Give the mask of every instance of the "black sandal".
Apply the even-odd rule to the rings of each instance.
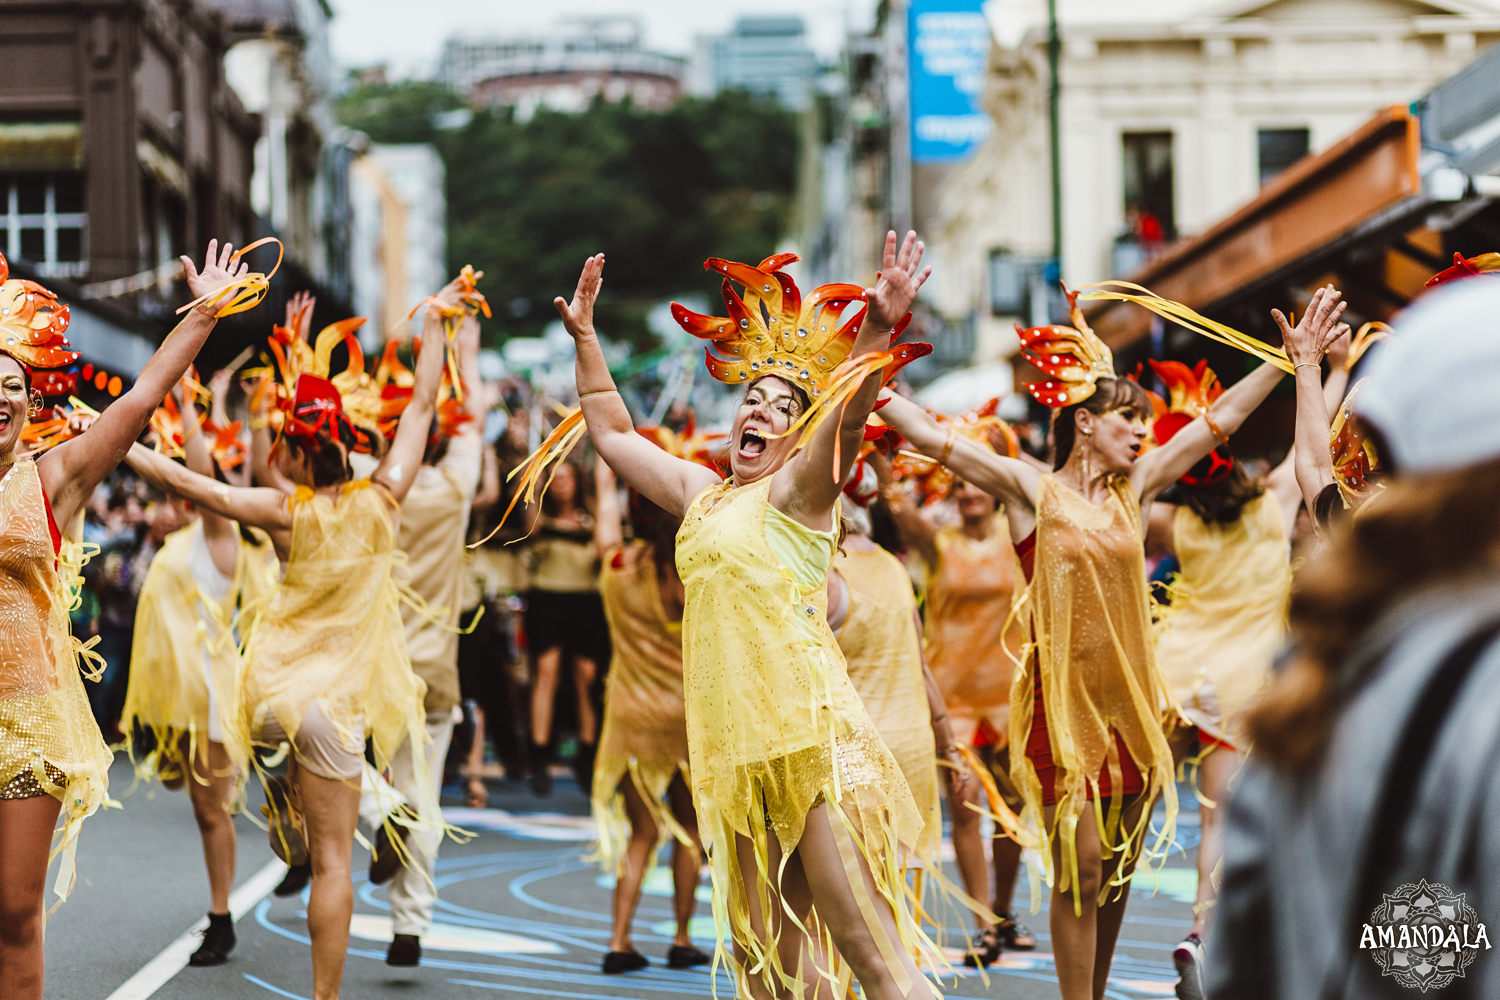
[[[965,967],[974,968],[986,967],[1000,960],[1003,948],[1000,936],[994,928],[988,928],[976,934],[970,947],[965,953],[963,963]]]
[[[1036,946],[1036,940],[1034,935],[1025,925],[1020,922],[1018,915],[1014,910],[1003,916],[996,929],[1004,948],[1012,950],[1033,950]]]

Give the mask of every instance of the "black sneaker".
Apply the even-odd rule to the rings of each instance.
[[[208,915],[209,923],[204,932],[203,941],[199,948],[190,956],[188,964],[193,967],[205,967],[223,965],[237,944],[231,914],[210,914]]]
[[[999,960],[1003,947],[998,934],[995,929],[987,929],[976,934],[970,947],[965,953],[963,963],[966,968],[981,968],[989,966]]]
[[[1179,976],[1175,991],[1178,1000],[1202,1000],[1202,974],[1204,954],[1202,938],[1194,931],[1174,948],[1172,958]]]
[[[711,963],[713,956],[692,945],[673,945],[669,950],[667,957],[668,967],[674,969],[684,969]]]
[[[310,862],[289,868],[281,883],[273,890],[273,894],[278,897],[286,897],[293,896],[301,892],[310,882],[312,871]]]
[[[418,935],[404,934],[395,934],[387,953],[386,964],[397,967],[413,967],[419,964],[421,956],[420,941]]]
[[[1012,911],[1003,916],[996,930],[1003,948],[1011,950],[1033,950],[1036,946],[1035,935],[1020,920],[1016,912]]]
[[[645,957],[634,951],[622,952],[611,951],[605,955],[602,964],[602,971],[606,974],[617,974],[640,970],[646,968],[649,964]]]
[[[538,797],[545,797],[551,794],[553,782],[550,772],[550,747],[531,744],[529,758],[530,782],[530,788],[533,794]]]

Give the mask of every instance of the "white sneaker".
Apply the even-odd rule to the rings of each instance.
[[[1204,951],[1201,937],[1195,932],[1190,934],[1174,948],[1172,955],[1174,964],[1179,975],[1179,980],[1175,987],[1177,1000],[1203,1000],[1202,975],[1204,964]]]

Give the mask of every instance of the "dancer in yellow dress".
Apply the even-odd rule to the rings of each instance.
[[[312,863],[307,922],[311,939],[314,1000],[332,1000],[339,995],[353,904],[350,868],[367,734],[379,769],[384,770],[405,741],[411,740],[413,769],[419,779],[426,776],[425,685],[412,671],[400,614],[401,593],[395,575],[395,541],[400,502],[410,489],[425,449],[448,344],[438,308],[428,307],[411,398],[390,447],[371,478],[353,481],[347,454],[377,430],[379,403],[353,334],[358,322],[338,323],[320,333],[314,347],[293,336],[271,340],[282,371],[281,428],[274,454],[282,474],[297,486],[292,496],[271,487],[233,488],[198,475],[139,445],[130,451],[131,466],[160,488],[268,533],[286,567],[283,580],[256,623],[225,732],[232,761],[248,772],[254,748],[290,743],[289,778],[269,781],[272,847],[290,864]],[[421,781],[413,805],[421,825],[414,835],[429,854],[435,850],[440,823],[436,789]],[[331,381],[325,376],[332,347],[341,341],[348,347],[350,366]],[[459,282],[453,282],[439,296],[443,306],[459,308]],[[358,431],[342,400],[345,393],[363,426]]]
[[[881,415],[918,449],[1002,500],[1029,584],[1028,601],[1035,644],[1012,688],[1011,744],[1027,750],[1012,756],[1012,777],[1027,800],[1023,818],[1038,827],[1048,844],[1043,856],[1052,885],[1050,921],[1061,995],[1067,1000],[1099,1000],[1105,988],[1134,868],[1143,854],[1162,856],[1176,824],[1174,765],[1164,730],[1176,724],[1177,710],[1153,654],[1143,552],[1143,524],[1155,496],[1227,439],[1279,381],[1284,369],[1268,363],[1250,374],[1159,448],[1141,455],[1151,406],[1141,386],[1114,374],[1112,353],[1088,328],[1071,292],[1073,328],[1056,326],[1020,331],[1023,355],[1049,377],[1029,387],[1034,397],[1053,408],[1054,474],[1043,474],[1024,462],[997,456],[944,429],[912,402],[894,397]],[[1342,311],[1337,291],[1319,289],[1301,322],[1329,341]],[[1164,797],[1168,820],[1150,848],[1146,844],[1150,805]]]
[[[19,449],[30,412],[39,411],[41,395],[70,391],[73,379],[37,370],[73,364],[79,359],[65,338],[69,312],[48,290],[28,280],[8,278],[8,267],[0,257],[0,495],[0,927],[0,997],[33,1000],[42,996],[44,897],[49,854],[63,858],[54,888],[60,898],[69,893],[74,875],[73,855],[82,822],[105,801],[111,756],[92,717],[82,683],[80,657],[80,645],[70,634],[68,611],[77,594],[78,554],[68,560],[57,525],[69,524],[140,433],[167,392],[183,375],[231,297],[240,305],[246,265],[236,263],[232,247],[212,241],[201,273],[184,257],[188,286],[201,298],[146,365],[129,390],[113,402],[82,433],[34,458]],[[60,812],[64,815],[62,830],[54,836]]]
[[[851,971],[871,1000],[925,1000],[932,995],[912,957],[921,937],[905,898],[900,855],[920,838],[923,824],[903,777],[855,694],[825,617],[827,575],[837,541],[834,508],[880,384],[901,364],[929,350],[912,344],[888,348],[928,271],[918,268],[922,250],[911,233],[899,251],[892,233],[877,286],[825,285],[804,298],[781,269],[796,256],[780,255],[753,267],[712,258],[705,266],[723,275],[727,317],[700,316],[674,304],[673,314],[688,331],[719,345],[706,360],[716,378],[748,387],[730,436],[731,481],[665,452],[638,436],[610,375],[593,326],[593,305],[601,284],[602,254],[587,261],[573,301],[555,303],[577,345],[577,386],[592,442],[614,471],[662,509],[684,516],[675,559],[685,588],[683,635],[685,708],[695,803],[713,877],[715,918],[721,939],[732,934],[736,988],[747,997],[845,996]],[[861,307],[841,326],[841,314],[856,301]]]
[[[239,646],[249,624],[240,614],[242,608],[255,608],[276,583],[279,572],[274,550],[266,534],[200,507],[191,523],[169,535],[152,561],[143,584],[136,619],[130,674],[121,726],[129,745],[136,731],[150,733],[152,750],[138,763],[138,772],[148,777],[158,774],[169,789],[187,787],[203,844],[211,901],[203,944],[188,960],[192,966],[221,965],[236,945],[228,898],[234,882],[236,839],[230,807],[236,797],[240,778],[225,749],[224,720],[232,704],[240,665]],[[177,406],[163,407],[154,421],[165,451],[180,447],[186,467],[202,475],[213,476],[216,466],[190,394]],[[180,436],[171,434],[180,411]]]
[[[703,855],[691,798],[683,688],[681,634],[684,590],[673,559],[679,520],[636,493],[630,496],[629,519],[636,537],[627,543],[623,538],[615,478],[603,460],[596,462],[596,539],[601,565],[599,585],[612,648],[592,791],[592,809],[600,830],[600,862],[616,876],[610,949],[602,961],[603,972],[613,974],[644,968],[649,964],[631,944],[631,924],[640,899],[642,882],[663,837],[671,837],[676,932],[667,956],[668,967],[685,968],[707,963],[712,958],[693,945],[689,932]],[[657,427],[655,437],[659,443],[678,444],[671,432]],[[667,449],[683,457],[681,447]]]

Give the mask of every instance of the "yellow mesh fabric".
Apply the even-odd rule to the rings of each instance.
[[[942,823],[934,739],[924,681],[911,580],[903,564],[883,548],[866,552],[844,549],[835,557],[834,568],[848,584],[850,595],[846,619],[836,638],[846,660],[848,676],[875,726],[904,775],[924,825],[915,853],[924,862],[936,862],[941,841]]]
[[[153,733],[154,750],[136,762],[138,778],[148,779],[159,773],[168,778],[187,773],[180,746],[181,736],[189,737],[189,751],[203,767],[208,760],[210,693],[204,677],[203,657],[207,655],[220,715],[230,710],[241,661],[239,644],[249,631],[250,620],[239,615],[241,606],[255,610],[275,587],[279,570],[273,546],[266,534],[253,529],[260,544],[250,545],[241,536],[230,590],[221,602],[202,594],[190,568],[189,555],[203,527],[196,522],[167,536],[151,563],[139,597],[132,647],[130,676],[121,724],[129,750],[136,725]]]
[[[1078,910],[1076,839],[1077,823],[1091,787],[1098,800],[1098,775],[1107,764],[1113,794],[1108,804],[1098,801],[1097,815],[1103,849],[1122,851],[1128,859],[1142,852],[1151,815],[1147,809],[1134,829],[1122,828],[1122,772],[1114,734],[1118,733],[1143,776],[1147,801],[1164,795],[1168,821],[1155,837],[1147,858],[1161,857],[1171,842],[1178,810],[1173,762],[1163,729],[1178,713],[1154,659],[1138,499],[1128,481],[1120,476],[1111,481],[1109,501],[1097,507],[1048,475],[1042,475],[1038,492],[1035,564],[1029,595],[1036,645],[1012,686],[1011,744],[1025,747],[1032,723],[1034,672],[1039,669],[1055,775],[1056,819],[1050,830],[1044,823],[1041,786],[1032,763],[1024,753],[1011,753],[1012,777],[1026,800],[1022,821],[1042,831],[1049,847],[1041,853],[1049,877],[1062,892],[1072,888]],[[1062,871],[1052,871],[1050,845],[1053,837],[1061,839]],[[1100,889],[1100,904],[1118,887],[1107,884]]]
[[[60,902],[70,891],[74,876],[74,854],[81,825],[107,798],[108,769],[113,759],[92,716],[83,686],[79,660],[83,645],[71,635],[68,608],[81,562],[81,546],[71,545],[72,558],[64,562],[54,555],[43,488],[32,459],[18,459],[0,482],[0,788],[28,772],[39,787],[62,802],[63,826],[54,841],[52,857],[63,856],[54,888]]]
[[[1010,686],[1024,635],[1021,622],[1011,615],[1018,571],[1004,512],[996,514],[991,535],[983,541],[975,540],[954,526],[941,530],[934,540],[939,558],[928,574],[924,642],[928,665],[948,708],[955,743],[971,744],[980,721],[985,719],[1002,739],[1008,732]]]
[[[384,488],[361,479],[346,485],[336,500],[301,487],[289,501],[293,514],[291,547],[283,579],[261,613],[250,641],[226,732],[231,758],[243,769],[250,764],[250,748],[265,713],[272,713],[294,743],[305,714],[313,704],[348,738],[362,725],[373,746],[376,766],[383,771],[403,741],[412,740],[413,772],[419,778],[415,805],[422,820],[422,833],[434,850],[441,825],[436,789],[426,780],[425,684],[412,671],[401,619],[393,515],[398,509]]]
[[[1228,526],[1207,525],[1185,505],[1178,508],[1174,520],[1174,545],[1182,570],[1172,589],[1172,601],[1158,627],[1156,658],[1185,714],[1213,735],[1244,749],[1241,715],[1265,683],[1272,661],[1284,641],[1291,578],[1288,541],[1279,502],[1268,492],[1246,506],[1239,520]]]
[[[718,954],[734,970],[740,995],[749,995],[748,975],[759,976],[768,988],[795,987],[795,970],[783,970],[773,936],[759,937],[752,931],[746,893],[756,892],[764,908],[772,905],[768,892],[781,876],[770,868],[769,840],[772,831],[788,856],[801,839],[809,809],[824,800],[848,867],[856,849],[865,856],[882,895],[895,912],[901,941],[890,943],[856,874],[856,899],[883,953],[927,947],[909,908],[900,862],[901,846],[915,847],[924,824],[897,764],[871,722],[849,680],[842,655],[826,621],[826,578],[836,541],[831,533],[810,531],[769,507],[770,478],[742,488],[727,482],[703,491],[693,502],[679,531],[676,558],[687,596],[683,622],[684,688],[693,790],[701,834],[710,853]],[[796,562],[782,562],[768,540],[768,519],[776,518],[781,536],[800,536]],[[740,871],[735,835],[751,840],[757,862],[755,872]],[[727,933],[748,953],[748,966],[741,968],[722,945]],[[847,983],[848,971],[840,966],[825,972]],[[822,927],[814,911],[809,928]]]
[[[600,861],[611,872],[622,858],[629,834],[620,788],[627,774],[655,818],[662,836],[677,836],[691,843],[664,801],[673,778],[680,772],[690,788],[687,735],[683,697],[681,623],[668,620],[662,603],[651,544],[636,542],[606,552],[598,584],[610,633],[612,655],[606,685],[604,720],[598,745],[592,792],[592,807],[600,832]]]

